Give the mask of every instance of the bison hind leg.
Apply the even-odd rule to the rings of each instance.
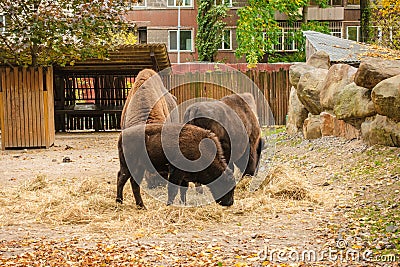
[[[143,201],[141,197],[140,188],[139,184],[140,184],[143,178],[144,173],[144,169],[137,169],[130,179],[130,181],[132,189],[136,204],[139,209],[146,209],[144,205]]]
[[[129,171],[127,168],[120,168],[122,169],[118,172],[117,181],[117,193],[116,202],[122,204],[123,202],[123,190],[124,186],[128,180],[129,179],[131,178]]]

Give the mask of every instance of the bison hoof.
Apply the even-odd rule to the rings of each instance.
[[[116,198],[116,202],[122,204],[123,204],[123,199],[121,198]]]
[[[137,206],[137,209],[142,210],[147,210],[147,209],[143,204],[139,204],[135,206]]]

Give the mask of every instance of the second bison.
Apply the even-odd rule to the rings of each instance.
[[[165,169],[165,166],[169,166],[168,200],[168,204],[172,204],[178,190],[177,185],[181,186],[181,200],[185,203],[186,190],[189,182],[194,182],[208,186],[216,202],[223,206],[231,206],[234,201],[234,195],[235,181],[232,170],[228,167],[225,161],[220,143],[215,134],[209,131],[193,125],[173,124],[168,123],[166,124],[152,124],[133,126],[122,131],[121,137],[118,143],[120,158],[121,170],[118,176],[117,189],[117,201],[122,203],[123,197],[123,187],[129,178],[131,183],[136,203],[139,208],[144,208],[139,186],[143,178],[144,171],[148,171],[153,173]]]
[[[256,104],[253,96],[249,93],[228,95],[218,101],[194,103],[186,109],[184,117],[185,122],[210,130],[216,134],[220,140],[226,161],[229,162],[229,167],[233,170],[233,162],[240,169],[243,174],[255,175],[258,165],[260,159],[263,142],[261,136],[261,131],[256,113]]]

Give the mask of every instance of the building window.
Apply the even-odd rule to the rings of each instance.
[[[217,5],[227,4],[228,7],[232,7],[232,0],[214,0],[214,4]]]
[[[142,27],[138,28],[138,40],[139,44],[146,44],[147,42],[147,28],[145,27]]]
[[[341,30],[331,29],[331,33],[329,33],[333,36],[340,38],[342,38],[342,34]]]
[[[360,0],[348,0],[347,3],[347,5],[360,5]]]
[[[192,51],[193,35],[191,30],[181,30],[180,33],[180,51]],[[169,51],[177,51],[178,47],[177,42],[177,30],[172,30],[170,31],[169,32]]]
[[[359,41],[360,39],[360,26],[347,26],[346,31],[346,33],[347,39],[355,41]]]
[[[224,30],[223,33],[222,40],[221,44],[218,49],[223,50],[231,50],[232,48],[232,31],[230,30]]]
[[[187,7],[191,7],[192,5],[192,0],[168,0],[168,6],[171,7],[176,7],[180,5],[180,6]]]
[[[272,48],[276,51],[297,51],[297,48],[294,36],[294,31],[292,30],[286,29],[282,29],[282,31],[277,33],[278,40],[278,44],[274,45],[273,46]]]
[[[0,32],[5,32],[5,28],[6,24],[5,16],[4,15],[0,15]]]

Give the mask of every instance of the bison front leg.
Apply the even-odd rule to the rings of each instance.
[[[247,174],[248,175],[255,176],[257,172],[258,164],[259,159],[257,151],[253,149],[251,149],[249,155],[248,162],[245,170],[243,174],[243,176]]]
[[[170,166],[169,169],[170,174],[169,175],[169,181],[167,189],[168,191],[168,196],[167,205],[172,205],[176,196],[178,192],[178,186],[181,184],[182,180],[182,176],[179,170],[172,166]]]
[[[182,180],[180,186],[181,186],[180,189],[180,194],[181,204],[186,205],[186,196],[189,184],[186,180]]]
[[[249,157],[247,165],[245,170],[243,174],[244,175],[248,174],[249,175],[255,176],[256,175],[258,171],[259,163],[261,157],[261,153],[264,145],[264,143],[263,139],[260,139],[256,147],[252,146],[250,149]]]

